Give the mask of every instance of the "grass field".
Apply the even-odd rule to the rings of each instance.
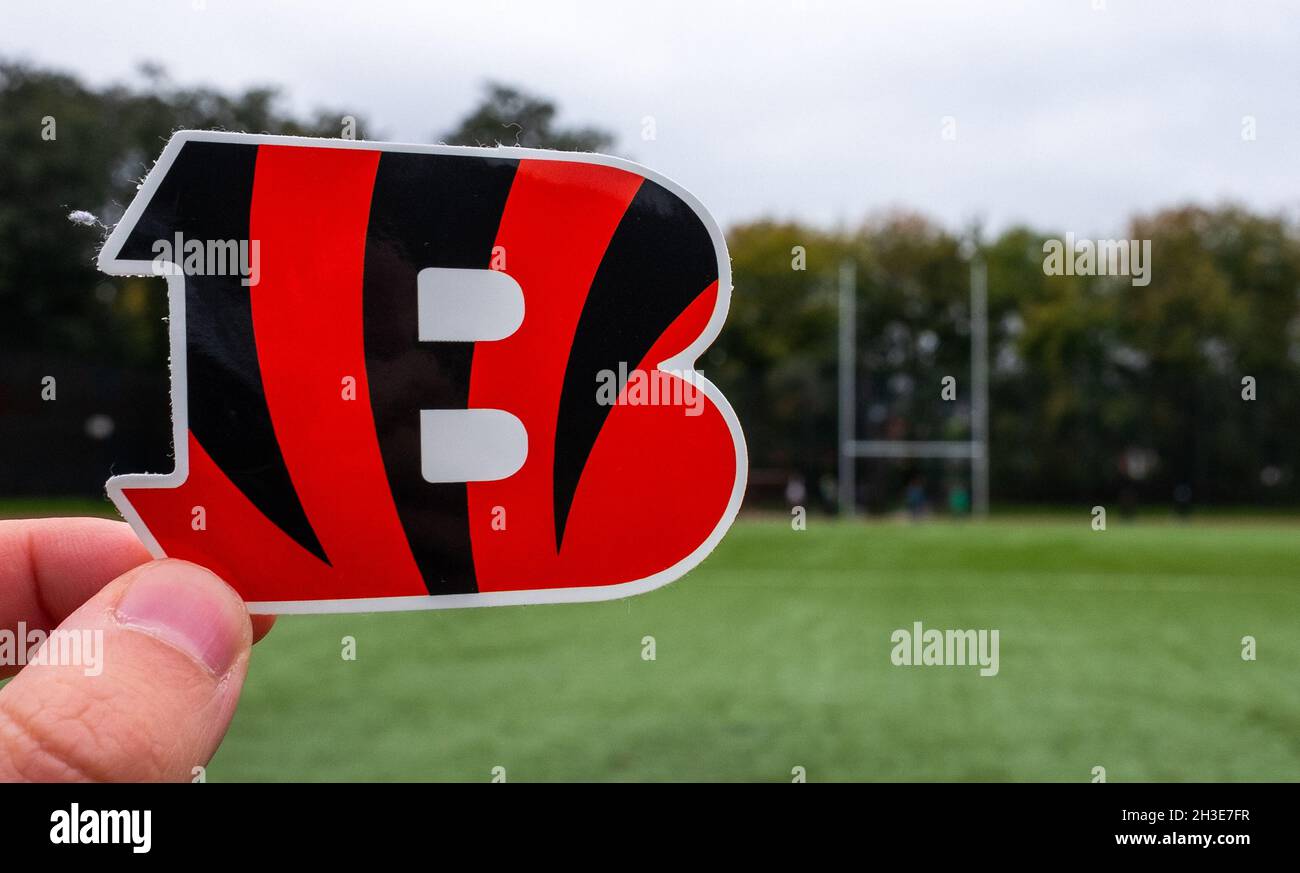
[[[488,780],[494,766],[506,767],[508,780],[789,780],[793,766],[805,766],[809,780],[1088,780],[1095,765],[1105,766],[1108,780],[1300,780],[1300,526],[1147,525],[1091,532],[1085,519],[1077,524],[839,524],[815,520],[801,533],[780,522],[742,522],[701,569],[663,590],[622,602],[390,615],[286,618],[258,649],[240,713],[210,772],[211,780]],[[894,667],[889,633],[918,620],[937,628],[998,628],[1001,633],[1001,673],[982,679],[975,668]],[[1258,661],[1242,661],[1240,640],[1247,633],[1258,639]],[[357,661],[340,658],[342,636],[357,638]],[[645,635],[656,638],[656,661],[641,659]]]
[[[1105,766],[1108,780],[1300,780],[1300,525],[1282,520],[1136,524],[1093,533],[1086,512],[1080,520],[843,524],[812,518],[807,531],[793,532],[785,521],[742,520],[705,565],[665,589],[621,602],[361,616],[283,618],[256,652],[243,702],[227,740],[208,771],[211,780],[488,780],[495,766],[505,767],[508,780],[790,780],[792,767],[805,767],[809,780],[1090,780],[1093,766]],[[974,667],[894,667],[889,634],[918,620],[933,628],[999,628],[1001,673],[984,679]],[[1241,659],[1241,637],[1257,638],[1258,661]],[[357,660],[340,658],[343,636],[356,637]],[[655,637],[656,660],[642,660],[642,638]]]

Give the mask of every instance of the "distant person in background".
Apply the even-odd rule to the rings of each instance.
[[[1118,504],[1120,517],[1123,521],[1130,522],[1134,521],[1137,515],[1138,501],[1136,490],[1130,485],[1125,485],[1120,491]]]
[[[914,520],[919,520],[924,516],[926,508],[926,495],[923,481],[920,476],[915,476],[910,481],[905,492],[905,505],[910,516]]]
[[[1175,511],[1179,518],[1185,520],[1190,516],[1192,509],[1193,492],[1190,484],[1185,482],[1179,484],[1174,491],[1174,505]]]
[[[971,508],[971,500],[970,493],[966,487],[959,482],[955,482],[950,487],[948,493],[949,509],[953,516],[962,517],[969,515]]]
[[[804,504],[807,496],[807,489],[805,481],[803,477],[799,475],[794,475],[789,478],[785,489],[785,495],[787,503],[791,506],[799,506]]]

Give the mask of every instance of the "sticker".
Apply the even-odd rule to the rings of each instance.
[[[99,268],[112,275],[164,275],[169,289],[174,473],[115,476],[107,493],[154,555],[190,559],[224,576],[257,613],[342,612],[603,600],[649,591],[683,575],[715,548],[737,514],[746,482],[747,456],[739,421],[725,399],[694,365],[721,329],[731,296],[730,265],[723,235],[703,207],[681,187],[634,163],[600,155],[507,148],[484,149],[181,131],[174,136],[100,253]]]

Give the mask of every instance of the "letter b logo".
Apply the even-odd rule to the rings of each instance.
[[[719,541],[738,511],[746,474],[745,444],[735,415],[720,394],[692,366],[721,328],[730,298],[729,260],[718,227],[688,193],[643,168],[604,156],[183,132],[175,135],[101,254],[100,269],[116,274],[155,274],[152,244],[160,239],[258,253],[255,284],[233,274],[166,270],[171,307],[175,473],[114,477],[109,494],[155,554],[193,559],[223,574],[259,612],[426,607],[602,599],[646,591],[686,573]],[[600,403],[595,392],[601,372],[632,373],[624,386],[656,401]],[[188,507],[207,506],[210,524],[200,537],[190,529]],[[339,399],[343,377],[351,377],[349,402]],[[693,398],[689,409],[667,398]],[[493,524],[507,510],[510,525]]]

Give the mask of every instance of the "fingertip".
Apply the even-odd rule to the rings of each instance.
[[[253,637],[251,641],[255,644],[265,637],[270,631],[274,625],[277,617],[274,615],[256,614],[250,616]]]
[[[45,628],[54,627],[110,582],[130,570],[151,560],[150,554],[126,522],[87,517],[0,520],[0,625],[13,626],[19,621]]]

